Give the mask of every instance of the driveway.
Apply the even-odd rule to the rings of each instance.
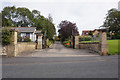
[[[16,56],[19,57],[76,57],[91,56],[99,56],[99,54],[91,51],[90,50],[80,49],[75,49],[63,47],[65,46],[63,45],[59,42],[55,42],[55,44],[53,44],[50,48],[46,49],[39,50],[35,50],[32,52],[28,53],[24,53],[20,55]]]
[[[96,53],[90,52],[92,51],[86,50],[74,49],[66,48],[58,42],[56,42],[52,47],[51,45],[50,49],[40,50],[36,50],[30,53],[26,53],[26,55],[24,56],[19,55],[18,57],[9,58],[5,58],[5,57],[2,59],[3,63],[2,70],[3,70],[2,74],[3,78],[118,78],[118,57],[117,55],[111,56],[100,56]]]

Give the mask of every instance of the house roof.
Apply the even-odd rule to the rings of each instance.
[[[11,27],[11,29],[14,29],[18,31],[19,32],[34,32],[36,29],[36,27]]]
[[[87,31],[89,33],[91,31],[93,32],[93,36],[94,35],[98,34],[98,29],[94,29],[94,30],[84,30],[82,31],[82,35],[86,36],[90,34],[86,34]],[[96,31],[97,31],[97,32],[96,33]]]

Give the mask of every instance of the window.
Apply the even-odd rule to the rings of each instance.
[[[88,32],[85,33],[88,35]]]
[[[30,38],[30,33],[26,33],[26,36]]]

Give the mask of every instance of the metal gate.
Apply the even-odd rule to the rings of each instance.
[[[73,41],[72,39],[73,43],[73,49],[75,49],[75,36],[73,36]]]

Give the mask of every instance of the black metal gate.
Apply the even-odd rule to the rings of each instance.
[[[75,36],[73,36],[73,49],[75,49]]]

